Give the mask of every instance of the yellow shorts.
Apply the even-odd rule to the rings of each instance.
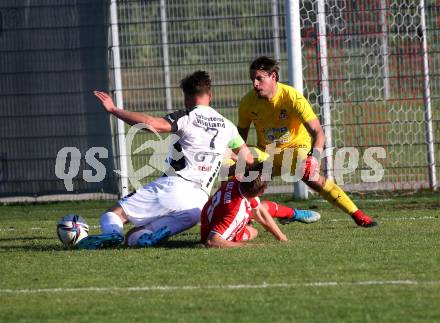
[[[311,144],[303,144],[295,147],[284,148],[281,152],[273,154],[273,159],[272,176],[279,176],[283,174],[295,174],[297,165],[307,158],[307,155],[311,149]],[[272,155],[270,151],[266,152],[257,147],[253,146],[248,146],[254,158],[254,162],[259,163],[264,162],[268,162]],[[226,158],[223,162],[223,166],[225,169],[220,172],[220,178],[224,178],[231,174],[227,173],[230,167],[235,164],[234,160],[230,158]]]
[[[307,158],[307,155],[311,149],[311,144],[304,144],[294,147],[284,148],[281,152],[273,154],[273,159],[272,176],[279,176],[282,174],[294,174],[296,170],[297,164],[300,163]],[[271,158],[271,152],[265,152],[256,147],[250,147],[251,150],[254,157],[259,162],[263,162]]]

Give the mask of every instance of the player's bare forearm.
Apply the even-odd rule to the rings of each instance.
[[[130,125],[141,124],[139,123],[150,125],[152,122],[152,118],[146,115],[136,112],[132,112],[121,109],[117,109],[112,112],[111,113],[116,117],[122,120]]]
[[[152,128],[152,130],[159,132],[171,132],[171,126],[166,120],[137,112],[133,112],[122,109],[117,107],[114,103],[110,95],[104,92],[94,91],[94,94],[101,103],[104,109],[109,113],[122,120],[130,125],[140,124],[144,124]]]
[[[206,247],[211,248],[233,248],[242,247],[246,246],[246,243],[242,242],[238,242],[230,241],[224,239],[218,234],[214,233],[210,233],[207,240],[205,244]]]
[[[266,231],[270,232],[277,240],[282,241],[288,241],[288,238],[286,236],[280,229],[266,209],[260,205],[257,209],[255,209],[253,213],[254,215],[255,220],[258,222],[264,227]]]
[[[305,126],[312,138],[312,148],[320,153],[323,151],[325,142],[325,135],[320,123],[318,119],[314,119],[314,120],[309,121],[304,124]]]
[[[159,132],[171,132],[171,126],[165,119],[161,118],[154,117],[144,114],[137,112],[133,112],[120,109],[116,109],[112,114],[116,117],[122,120],[130,125],[143,124],[148,126],[150,128],[147,130],[153,130]]]

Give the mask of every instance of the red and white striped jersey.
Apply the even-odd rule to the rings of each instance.
[[[210,232],[214,232],[220,235],[223,239],[231,241],[237,241],[236,238],[241,236],[252,215],[252,209],[257,208],[260,203],[258,196],[249,200],[240,193],[240,182],[235,179],[228,182],[217,190],[213,196],[208,200],[203,209],[201,215],[201,241],[205,243]]]

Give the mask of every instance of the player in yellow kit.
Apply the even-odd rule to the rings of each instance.
[[[259,150],[269,152],[273,157],[273,176],[289,173],[295,173],[298,159],[303,171],[302,180],[310,187],[316,191],[328,201],[350,215],[359,226],[366,227],[378,226],[377,221],[363,213],[337,184],[319,174],[319,160],[324,148],[325,136],[319,121],[305,97],[292,87],[278,82],[279,65],[277,61],[265,55],[254,60],[250,66],[250,77],[254,88],[245,95],[240,103],[239,114],[238,130],[244,140],[247,141],[250,125],[254,124],[257,135],[257,145]],[[287,162],[292,161],[287,165],[283,165],[283,157]]]

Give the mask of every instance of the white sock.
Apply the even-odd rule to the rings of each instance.
[[[102,213],[100,220],[101,231],[103,234],[118,233],[122,235],[123,235],[123,223],[118,215],[113,212],[108,212],[103,214]]]

